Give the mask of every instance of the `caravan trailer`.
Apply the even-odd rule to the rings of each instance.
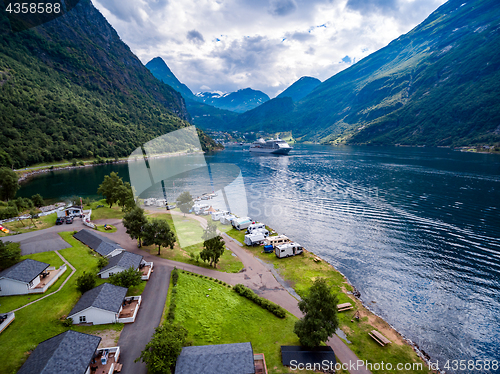
[[[211,213],[212,220],[214,221],[218,221],[224,216],[228,215],[230,213],[227,211],[219,211]]]
[[[284,235],[281,235],[277,236],[271,236],[266,239],[266,243],[267,245],[271,245],[275,248],[279,245],[285,244],[290,242],[289,238]]]
[[[220,222],[224,225],[226,225],[231,224],[232,220],[236,219],[237,217],[231,214],[229,214],[220,218]]]
[[[202,211],[209,209],[210,206],[206,204],[195,204],[192,208],[195,214],[198,215],[202,213],[204,212]]]
[[[233,220],[232,223],[233,227],[237,229],[238,230],[243,230],[248,228],[252,223],[251,219],[247,217],[246,218],[236,219],[238,220]]]
[[[266,238],[268,237],[270,233],[269,232],[266,228],[262,228],[253,230],[249,233],[248,234],[252,235],[257,234],[261,234]]]
[[[247,230],[247,233],[251,234],[254,230],[261,229],[266,229],[265,224],[257,222],[250,225]]]
[[[265,238],[263,234],[257,233],[255,234],[249,234],[245,235],[244,243],[249,246],[253,246],[262,244],[264,242]]]
[[[276,256],[279,258],[283,258],[297,255],[303,253],[303,248],[300,244],[296,243],[287,243],[280,245],[276,246],[275,251]]]

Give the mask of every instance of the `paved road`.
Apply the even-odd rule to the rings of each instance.
[[[118,344],[121,350],[120,361],[123,365],[121,373],[126,374],[147,374],[146,365],[142,362],[135,363],[134,360],[139,357],[142,351],[150,340],[156,328],[160,323],[166,299],[172,267],[155,261],[154,267],[154,271],[142,295],[142,303],[137,316],[135,322],[131,324],[126,324],[121,333]]]

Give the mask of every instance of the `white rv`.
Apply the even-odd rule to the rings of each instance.
[[[284,235],[281,235],[277,236],[271,236],[266,239],[266,243],[267,245],[271,245],[275,248],[279,245],[281,245],[290,242],[289,238]]]
[[[253,246],[262,244],[265,240],[265,239],[264,235],[260,233],[255,233],[257,234],[249,234],[245,235],[244,243],[249,246]]]
[[[266,228],[261,228],[259,229],[255,229],[253,230],[249,233],[247,234],[253,234],[251,235],[257,234],[261,234],[266,238],[268,237],[270,233],[269,232]]]
[[[228,215],[230,213],[226,211],[218,211],[216,212],[211,213],[212,220],[214,221],[218,221],[224,216]]]
[[[202,214],[205,210],[209,209],[210,206],[206,204],[195,204],[192,208],[196,215]]]
[[[233,220],[237,218],[237,217],[231,214],[229,214],[220,218],[220,222],[224,225],[226,225],[231,224]]]
[[[233,220],[232,223],[233,227],[237,229],[238,230],[243,230],[248,228],[252,223],[252,221],[247,217],[248,218],[244,218]]]
[[[297,255],[303,253],[303,248],[300,244],[296,243],[287,243],[280,245],[276,246],[275,251],[276,256],[279,258],[283,258]]]
[[[260,229],[265,229],[265,224],[257,222],[250,225],[247,230],[247,233],[251,233],[255,230]]]

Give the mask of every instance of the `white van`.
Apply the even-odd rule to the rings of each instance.
[[[275,248],[279,245],[285,244],[290,242],[289,238],[284,235],[281,235],[277,236],[271,236],[266,239],[266,243],[267,245],[271,245]]]
[[[243,230],[248,228],[252,223],[252,221],[247,217],[245,218],[237,219],[232,221],[232,226],[238,230]]]
[[[211,213],[212,220],[214,221],[218,221],[224,216],[228,215],[230,213],[227,211],[219,211]]]
[[[278,245],[275,249],[275,253],[278,258],[283,258],[297,255],[303,253],[303,248],[300,244],[296,243],[285,243],[287,244]]]
[[[253,235],[256,234],[261,234],[266,238],[268,237],[270,233],[269,232],[266,228],[259,228],[261,229],[256,229],[251,231],[249,234]]]
[[[237,218],[237,217],[231,214],[229,214],[220,218],[220,222],[224,225],[226,225],[231,224],[233,220]]]
[[[247,233],[251,234],[254,230],[261,229],[265,229],[265,224],[257,222],[250,225],[247,230]]]
[[[263,234],[257,233],[255,234],[249,234],[245,235],[244,243],[249,246],[253,246],[262,244],[265,240],[265,238]]]
[[[210,206],[206,204],[195,204],[192,208],[196,215],[197,215],[201,214],[204,210],[209,209]]]

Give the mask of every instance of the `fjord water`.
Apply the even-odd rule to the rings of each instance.
[[[445,360],[500,359],[500,155],[462,153],[446,149],[379,147],[333,147],[309,145],[297,145],[289,156],[254,156],[245,147],[234,147],[206,156],[207,163],[235,163],[241,170],[246,188],[250,216],[286,234],[326,260],[345,275],[360,292],[363,302],[426,352],[443,367]],[[20,194],[26,197],[38,192],[52,198],[74,195],[93,195],[104,175],[115,169],[127,180],[127,167],[123,164],[44,174],[35,178],[21,189]]]

